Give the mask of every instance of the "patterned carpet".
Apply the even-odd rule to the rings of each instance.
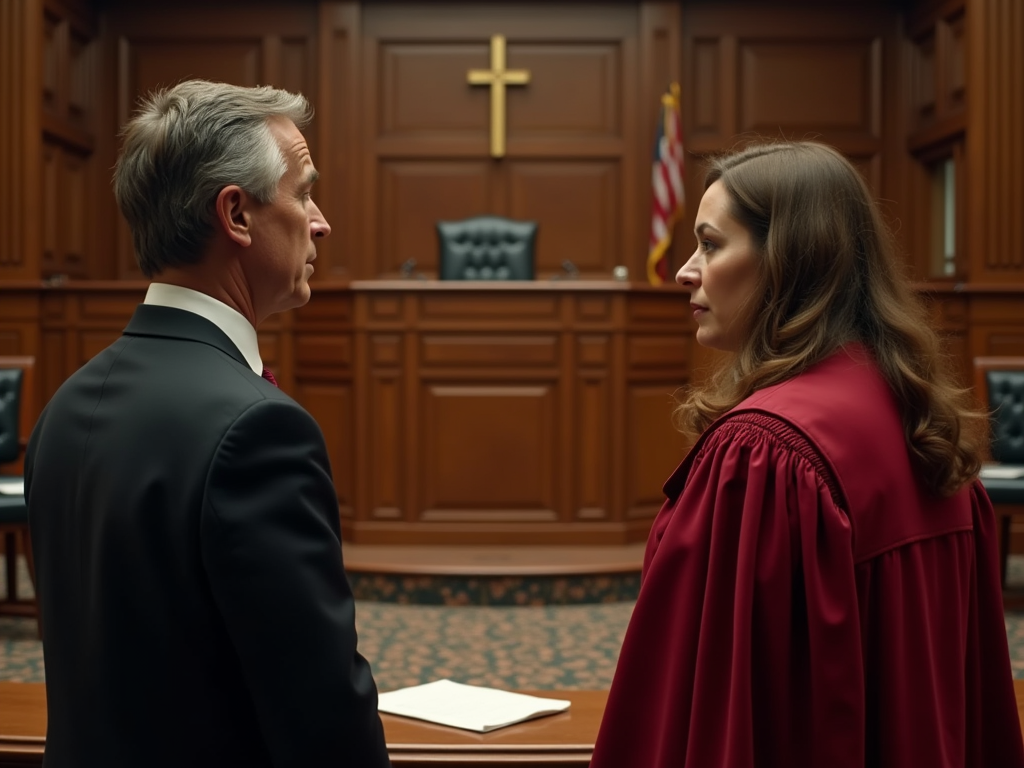
[[[629,601],[597,604],[512,607],[476,606],[447,607],[359,601],[356,609],[360,651],[370,660],[380,690],[385,691],[447,677],[460,682],[512,689],[608,689],[633,603]],[[33,619],[0,618],[0,680],[39,682],[44,680],[41,648]],[[1006,623],[1014,676],[1024,679],[1024,613],[1006,613]],[[1024,556],[1013,556],[1010,567],[1010,583],[1024,584]]]
[[[533,607],[461,607],[419,606],[363,602],[357,604],[357,627],[360,651],[370,660],[379,689],[385,691],[447,677],[464,683],[511,689],[608,689],[633,603],[593,605]],[[0,618],[0,680],[35,682],[44,681],[41,644],[37,639],[34,619]]]
[[[610,601],[613,591],[602,577],[583,587],[559,579],[547,585],[523,584],[509,596],[490,593],[487,603],[510,597],[519,605],[422,605],[397,603],[395,594],[381,594],[381,602],[357,599],[356,617],[360,651],[371,663],[379,690],[385,691],[445,678],[464,683],[511,689],[608,689],[633,604],[632,600]],[[0,680],[41,683],[44,679],[42,649],[33,619],[0,617]],[[535,600],[551,592],[589,599],[588,604],[564,605],[536,605]],[[420,579],[398,586],[405,596],[413,597],[425,587]],[[18,582],[20,597],[31,597],[31,587],[23,567]],[[622,594],[635,594],[634,580],[625,579]],[[466,590],[456,590],[452,597],[455,604],[467,600]],[[0,594],[6,594],[6,587],[0,567]],[[371,591],[365,582],[358,589],[365,594]]]

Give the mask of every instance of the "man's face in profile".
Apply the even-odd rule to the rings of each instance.
[[[315,239],[326,237],[332,229],[311,197],[313,184],[318,177],[305,138],[296,126],[287,118],[273,118],[268,123],[287,164],[287,170],[280,180],[273,201],[254,207],[251,230],[252,244],[245,260],[257,318],[305,305],[311,296],[309,283],[316,254]]]

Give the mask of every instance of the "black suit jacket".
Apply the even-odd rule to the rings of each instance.
[[[49,716],[45,764],[51,768],[66,766],[388,766],[371,669],[356,649],[353,597],[343,568],[337,502],[321,429],[301,406],[255,373],[221,330],[201,316],[171,308],[141,305],[120,339],[71,376],[49,402],[31,437],[26,459],[26,493],[43,616],[45,668]]]

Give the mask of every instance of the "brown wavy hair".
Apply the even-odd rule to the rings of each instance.
[[[921,480],[938,495],[950,496],[976,476],[980,467],[986,420],[976,409],[969,391],[956,386],[925,308],[901,270],[894,241],[866,183],[854,167],[835,149],[816,142],[774,142],[749,146],[739,152],[711,159],[704,189],[720,180],[731,199],[731,214],[748,229],[761,257],[758,268],[760,287],[751,306],[751,333],[744,343],[704,385],[688,390],[674,413],[678,427],[692,438],[757,390],[790,379],[852,341],[862,342],[872,353],[895,396],[901,414],[907,446]]]

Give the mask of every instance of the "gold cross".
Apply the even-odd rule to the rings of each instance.
[[[491,70],[468,70],[467,82],[472,85],[486,85],[491,87],[491,156],[497,158],[503,157],[505,153],[505,85],[526,85],[530,80],[530,72],[526,70],[505,70],[506,38],[502,35],[494,35],[491,39]]]

